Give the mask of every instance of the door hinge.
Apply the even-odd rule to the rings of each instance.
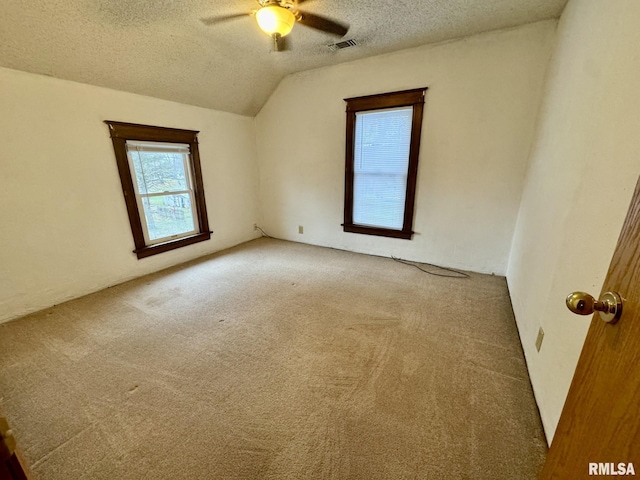
[[[15,438],[12,431],[9,427],[8,423],[6,419],[0,416],[0,460],[7,460],[11,458],[15,451],[16,447],[16,443]]]

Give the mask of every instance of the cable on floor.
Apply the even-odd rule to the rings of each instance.
[[[255,229],[256,229],[261,232],[262,236],[265,237],[270,238],[274,238],[266,233],[262,228],[257,225],[255,225]]]
[[[415,263],[396,257],[392,255],[390,258],[397,262],[407,265],[412,266],[420,270],[425,273],[436,276],[448,278],[470,278],[470,275],[460,271],[427,263],[421,263],[422,265],[426,265],[442,270],[450,272],[456,275],[451,275],[434,272],[426,270],[419,265]]]
[[[470,276],[463,272],[448,268],[439,266],[433,264],[421,262],[422,265],[425,265],[455,274],[456,275],[450,275],[434,272],[429,271],[424,269],[420,266],[415,263],[396,257],[395,258],[392,254],[391,258],[395,261],[407,265],[412,266],[420,270],[425,273],[436,276],[448,278],[470,278]],[[275,238],[266,233],[262,228],[255,224],[255,228],[261,233],[263,237],[271,238]]]

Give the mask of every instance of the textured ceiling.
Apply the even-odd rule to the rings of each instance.
[[[341,39],[297,24],[288,38],[292,51],[270,52],[270,38],[259,30],[253,18],[248,16],[208,27],[199,19],[248,11],[257,8],[256,0],[3,0],[0,18],[0,66],[246,115],[255,115],[285,74],[426,44],[560,16],[567,0],[309,0],[300,6],[303,10],[337,19],[350,25],[350,31],[343,39],[355,38],[359,46],[333,52],[326,46]]]

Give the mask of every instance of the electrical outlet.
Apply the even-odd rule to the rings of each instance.
[[[299,225],[298,228],[298,232],[299,234],[303,234],[304,232],[304,227],[301,225]]]
[[[538,352],[540,351],[544,336],[544,332],[542,328],[540,326],[535,344],[536,348]]]
[[[258,229],[257,223],[255,223],[253,224],[253,228],[256,232]]]

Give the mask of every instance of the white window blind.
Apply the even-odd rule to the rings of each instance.
[[[354,148],[353,219],[354,224],[400,230],[403,226],[412,123],[413,106],[356,113]]]
[[[198,224],[196,215],[195,202],[189,159],[190,152],[188,144],[153,142],[141,142],[128,140],[126,144],[130,167],[134,177],[134,188],[139,211],[143,220],[142,224],[145,240],[149,245],[197,233]]]

